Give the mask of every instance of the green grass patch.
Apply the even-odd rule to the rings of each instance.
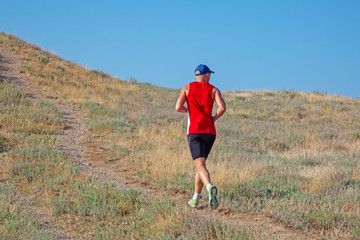
[[[11,200],[13,193],[17,190],[9,186],[0,184],[0,238],[3,239],[52,239],[54,238],[51,233],[43,229],[41,225],[35,218],[31,216],[31,213],[27,212],[21,208],[21,206],[13,200]]]

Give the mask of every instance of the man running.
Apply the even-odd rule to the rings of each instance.
[[[206,161],[216,137],[216,131],[214,122],[223,115],[226,110],[226,105],[220,91],[209,83],[210,77],[212,72],[206,65],[200,64],[195,70],[196,81],[188,84],[183,87],[176,103],[175,111],[184,113],[188,113],[188,118],[187,137],[190,150],[196,168],[195,183],[195,191],[193,197],[188,202],[189,205],[194,208],[198,206],[201,192],[204,185],[205,185],[209,196],[209,206],[213,209],[217,209],[219,204],[217,198],[217,190],[216,186],[211,184],[210,175],[206,167]],[[215,101],[218,106],[216,114],[212,117],[213,102]],[[183,105],[187,102],[187,108]]]

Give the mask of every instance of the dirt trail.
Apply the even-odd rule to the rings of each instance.
[[[86,125],[86,116],[77,107],[70,105],[61,103],[33,85],[25,75],[20,72],[21,59],[16,55],[0,44],[0,81],[11,81],[15,83],[17,87],[29,97],[29,99],[51,101],[62,115],[65,126],[61,134],[57,135],[57,144],[66,155],[68,160],[80,166],[83,172],[92,176],[101,181],[112,181],[118,188],[132,187],[152,195],[160,197],[166,195],[173,199],[182,199],[186,205],[188,196],[177,189],[171,189],[153,190],[147,187],[145,183],[131,179],[131,169],[113,169],[111,164],[106,164],[93,158],[89,157],[90,149],[94,150],[96,146],[92,146],[89,143],[85,144],[88,137],[88,128]],[[215,211],[209,211],[202,207],[198,210],[193,210],[197,217],[202,218],[216,218],[239,229],[243,227],[250,226],[255,228],[260,227],[273,234],[279,239],[323,239],[310,233],[307,234],[287,226],[271,218],[261,215],[246,213],[235,213],[226,208],[220,208]],[[79,238],[73,230],[53,216],[48,210],[42,209],[31,204],[31,198],[28,206],[41,224],[47,230],[51,231],[57,239],[75,239]],[[23,197],[21,202],[25,200],[29,201]],[[7,182],[3,178],[2,183]]]
[[[53,216],[49,210],[36,206],[36,199],[30,198],[20,192],[16,192],[8,199],[11,204],[19,204],[26,212],[30,212],[38,221],[41,227],[46,231],[51,233],[54,238],[59,239],[77,239],[75,232],[68,229],[63,222]],[[25,76],[20,73],[20,66],[21,62],[18,56],[4,47],[0,45],[0,82],[7,81],[13,82],[30,100],[38,100],[38,99],[55,101],[50,99],[42,92],[35,88]],[[0,171],[1,184],[6,184],[7,180],[3,173]],[[74,125],[71,119],[65,120],[67,124]],[[61,135],[67,135],[66,130],[64,130]],[[3,154],[0,158],[0,163],[1,165],[1,160],[4,156]],[[59,104],[59,109],[60,112],[61,107]]]

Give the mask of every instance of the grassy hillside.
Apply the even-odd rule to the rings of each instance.
[[[238,231],[215,220],[200,223],[188,208],[184,208],[183,204],[166,198],[151,198],[145,194],[131,189],[115,189],[111,183],[102,183],[80,172],[79,168],[67,161],[63,153],[56,147],[54,134],[59,133],[63,127],[61,116],[50,102],[30,101],[10,82],[0,82],[0,144],[2,152],[6,152],[4,159],[1,161],[0,176],[5,177],[0,184],[0,239],[57,239],[52,232],[45,230],[29,210],[28,204],[45,209],[58,219],[66,227],[66,231],[76,232],[77,238],[112,239],[144,239],[155,238],[170,239],[174,236],[185,236],[190,239],[203,237],[208,238],[255,238],[252,236],[262,236],[261,232],[249,229],[245,229]]]
[[[22,208],[28,204],[47,209],[54,216],[66,227],[66,231],[76,232],[76,238],[91,239],[142,239],[157,238],[170,239],[174,236],[184,235],[190,238],[253,238],[257,236],[263,236],[261,232],[249,229],[236,230],[217,221],[207,221],[204,226],[200,225],[190,210],[177,202],[167,199],[151,198],[145,194],[131,189],[115,189],[111,183],[102,183],[82,173],[79,168],[66,160],[64,155],[55,145],[55,139],[52,135],[57,133],[63,128],[59,115],[54,107],[49,102],[30,102],[25,97],[12,83],[0,83],[0,134],[1,146],[5,148],[6,156],[1,165],[0,173],[7,177],[7,184],[0,183],[0,239],[57,239],[51,231],[45,230],[31,213],[28,207]]]
[[[259,212],[277,219],[292,227],[308,231],[313,230],[322,232],[327,238],[358,239],[360,235],[360,167],[359,163],[360,151],[360,101],[315,92],[305,93],[290,91],[270,91],[242,92],[223,92],[228,109],[224,116],[217,123],[218,136],[208,162],[212,180],[220,188],[220,200],[223,205],[242,212]],[[36,85],[60,101],[77,105],[87,113],[91,130],[91,137],[86,145],[92,149],[91,158],[117,169],[122,169],[126,166],[133,172],[134,178],[148,182],[151,187],[179,188],[191,194],[193,190],[194,169],[186,141],[186,115],[174,112],[174,106],[179,90],[156,87],[151,85],[124,81],[113,77],[105,73],[86,69],[11,36],[0,34],[0,43],[21,56],[23,62],[22,69]],[[1,144],[11,145],[12,140],[4,136]],[[54,124],[49,124],[55,128],[45,131],[56,131],[57,120]],[[45,104],[45,108],[52,109]],[[103,151],[97,151],[101,147]]]

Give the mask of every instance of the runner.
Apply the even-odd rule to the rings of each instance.
[[[196,168],[195,183],[195,191],[193,197],[188,202],[189,205],[194,208],[198,206],[201,192],[204,185],[205,185],[209,196],[209,206],[213,209],[217,209],[218,205],[217,194],[217,189],[215,185],[211,184],[210,175],[206,167],[206,161],[216,137],[216,131],[214,122],[223,115],[226,110],[226,105],[220,91],[209,83],[210,77],[212,72],[206,65],[200,64],[195,70],[196,81],[188,84],[184,86],[176,103],[175,111],[184,113],[188,113],[188,118],[187,137],[190,150]],[[215,101],[218,106],[216,114],[212,117],[213,102]],[[186,100],[187,104],[187,107],[184,106]]]

